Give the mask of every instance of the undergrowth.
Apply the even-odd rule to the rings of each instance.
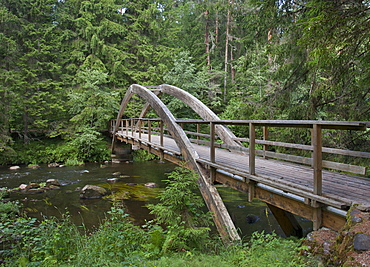
[[[281,238],[275,234],[254,233],[249,241],[245,242],[227,243],[223,242],[219,236],[211,236],[208,226],[209,222],[206,214],[201,212],[199,199],[195,198],[192,191],[191,183],[195,183],[193,173],[179,167],[173,173],[169,174],[168,187],[159,197],[160,201],[157,207],[151,205],[151,209],[157,217],[156,221],[151,221],[143,226],[134,226],[120,203],[116,203],[108,213],[106,218],[95,233],[82,232],[77,226],[72,223],[67,213],[62,219],[46,218],[41,221],[17,214],[17,203],[11,204],[0,202],[0,210],[9,216],[1,216],[0,227],[0,265],[4,267],[14,267],[39,266],[43,267],[58,266],[78,267],[93,266],[182,266],[196,267],[251,266],[318,266],[313,260],[299,255],[300,244],[299,240]]]

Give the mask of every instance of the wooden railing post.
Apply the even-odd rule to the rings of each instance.
[[[263,126],[263,140],[269,141],[268,140],[268,132],[269,134],[268,128],[267,126]],[[266,157],[266,151],[268,151],[268,145],[264,144],[263,147],[264,155],[263,153],[263,158],[268,159],[268,157]]]
[[[201,133],[200,132],[200,125],[201,124],[197,123],[197,134]],[[197,137],[197,144],[199,145],[200,136],[198,134]]]
[[[313,158],[314,186],[313,193],[318,195],[322,195],[322,130],[320,125],[315,124],[313,125],[312,140],[313,152],[312,156]]]
[[[210,123],[210,161],[213,163],[215,163],[215,123],[211,122]],[[210,170],[210,178],[211,184],[213,184],[215,180],[216,170],[214,167],[211,167]]]
[[[131,134],[133,138],[134,136],[134,119],[130,119],[131,125]]]
[[[160,124],[160,144],[163,148],[164,137],[163,128],[163,122],[161,119]]]
[[[249,174],[251,175],[255,175],[255,135],[256,137],[255,130],[255,126],[253,123],[249,123]]]
[[[312,162],[314,181],[313,193],[322,196],[322,130],[321,125],[315,124],[314,123],[312,131],[312,145],[313,147]],[[321,204],[314,200],[311,200],[311,206],[314,208],[312,222],[313,220],[313,230],[316,231],[321,227],[322,223],[322,213]]]
[[[126,136],[128,136],[129,124],[129,120],[127,119],[125,120],[126,124]]]
[[[148,141],[151,142],[151,122],[152,121],[148,120]]]
[[[139,139],[141,139],[142,134],[141,129],[142,131],[142,125],[143,121],[140,117],[138,121],[139,127]]]

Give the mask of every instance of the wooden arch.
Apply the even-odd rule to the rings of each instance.
[[[211,184],[209,182],[205,175],[206,170],[196,161],[199,157],[197,153],[193,148],[191,143],[184,131],[176,122],[176,120],[173,115],[165,105],[158,97],[155,93],[141,85],[134,84],[129,87],[121,103],[121,107],[117,116],[117,122],[120,120],[131,98],[135,94],[144,99],[163,121],[171,135],[174,139],[180,150],[186,164],[186,167],[194,171],[199,176],[198,184],[203,197],[209,209],[212,213],[214,217],[214,221],[218,230],[223,237],[232,240],[239,240],[240,238],[219,194],[216,188]],[[120,123],[116,123],[113,135],[113,143],[115,140],[115,133],[118,129]],[[172,89],[170,86],[165,86],[166,90]]]
[[[220,120],[220,118],[202,102],[198,99],[189,93],[175,86],[164,84],[159,86],[160,91],[163,93],[169,94],[177,98],[186,104],[200,116],[204,120],[209,121]],[[232,145],[239,145],[239,143],[234,141],[235,135],[231,132],[229,128],[223,125],[216,125],[215,129],[216,133],[225,144]]]

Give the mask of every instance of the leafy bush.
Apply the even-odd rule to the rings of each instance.
[[[133,157],[134,161],[147,161],[151,160],[158,159],[158,158],[159,157],[154,154],[152,154],[147,151],[143,149],[133,150]]]
[[[193,193],[198,187],[195,174],[191,171],[182,167],[176,167],[174,171],[168,174],[167,186],[165,190],[158,195],[160,202],[155,205],[151,204],[147,205],[151,212],[149,213],[156,215],[155,221],[168,226],[168,230],[163,244],[162,251],[164,254],[170,250],[179,251],[192,249],[201,250],[205,247],[205,241],[209,239],[209,234],[210,228],[206,227],[211,225],[211,216],[202,212],[201,208],[205,206],[203,201],[199,194]]]
[[[0,223],[6,221],[7,219],[14,218],[18,213],[19,215],[19,205],[17,202],[13,202],[9,201],[10,202],[5,202],[1,201],[5,196],[7,193],[6,188],[0,188]]]

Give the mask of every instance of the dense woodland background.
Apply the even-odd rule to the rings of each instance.
[[[109,120],[115,118],[121,99],[130,84],[136,83],[144,85],[173,84],[194,94],[224,119],[297,119],[370,121],[370,1],[352,0],[227,0],[182,1],[178,0],[85,0],[0,0],[0,164],[20,161],[17,149],[43,136],[63,141],[53,145],[44,143],[27,158],[23,155],[22,161],[53,161],[70,159],[87,160],[99,160],[107,156],[106,147],[101,135]],[[370,151],[370,132],[332,135],[325,141],[342,148]],[[181,105],[172,99],[164,99],[178,118],[190,116]],[[287,136],[301,143],[310,138],[287,132]],[[43,156],[37,157],[37,150],[42,150]]]

